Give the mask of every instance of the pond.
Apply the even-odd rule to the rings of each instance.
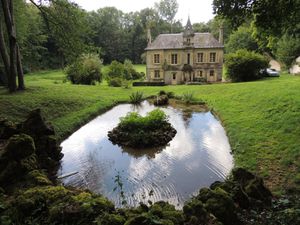
[[[161,200],[167,201],[178,208],[182,207],[184,202],[203,187],[207,187],[216,180],[223,180],[233,167],[233,159],[230,153],[230,146],[224,129],[218,119],[209,111],[203,112],[194,111],[188,114],[180,108],[170,106],[161,108],[168,116],[171,124],[177,130],[177,134],[167,146],[153,149],[135,149],[123,148],[113,144],[108,140],[107,133],[117,126],[120,117],[124,116],[129,112],[136,111],[143,116],[157,107],[145,100],[139,107],[129,104],[121,104],[94,119],[74,133],[61,144],[64,155],[58,175],[77,173],[61,180],[66,185],[87,189],[96,193],[100,193],[112,200],[117,206],[122,206],[122,202],[130,206],[135,206],[142,202],[146,203],[150,201],[155,202]]]

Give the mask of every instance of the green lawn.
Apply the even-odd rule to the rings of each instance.
[[[185,92],[192,91],[198,100],[203,99],[218,114],[228,134],[234,155],[236,165],[245,167],[265,177],[268,185],[274,191],[282,191],[288,188],[295,188],[299,190],[300,174],[300,77],[283,75],[279,78],[271,78],[256,82],[194,86],[183,85],[160,87],[135,87],[130,89],[112,88],[105,85],[87,86],[64,83],[64,76],[61,71],[53,71],[26,75],[26,81],[27,89],[24,93],[8,94],[4,88],[0,88],[0,117],[5,117],[14,121],[21,121],[29,111],[35,108],[41,108],[48,120],[52,122],[56,129],[58,136],[61,140],[93,117],[120,102],[128,101],[130,93],[137,91],[142,91],[147,95],[154,95],[160,90],[173,91],[177,96]],[[145,66],[139,66],[139,70],[144,70]]]

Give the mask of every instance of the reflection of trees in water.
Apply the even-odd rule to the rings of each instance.
[[[145,156],[149,159],[153,159],[155,158],[157,154],[161,153],[168,145],[166,145],[164,146],[152,148],[138,148],[140,149],[135,148],[125,147],[121,147],[123,152],[125,152],[129,154],[129,155],[135,157],[133,158],[137,158]]]

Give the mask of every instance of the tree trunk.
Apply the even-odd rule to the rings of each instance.
[[[20,66],[20,69],[22,65],[17,64],[22,62],[16,58],[20,57],[17,52],[17,50],[16,27],[15,28],[13,13],[13,0],[1,0],[2,4],[3,11],[8,34],[10,51],[10,72],[8,78],[8,87],[10,92],[15,92],[17,88],[17,83],[16,79],[17,73],[17,67]],[[24,82],[21,73],[18,77],[22,78],[18,81],[22,81],[19,85],[20,88],[24,87]],[[23,71],[18,69],[19,73]]]
[[[5,73],[3,79],[4,79],[3,81],[7,86],[7,83],[10,71],[9,58],[6,47],[5,42],[4,36],[4,32],[2,24],[2,22],[0,19],[0,52],[4,66]]]
[[[17,61],[17,67],[18,83],[18,90],[25,90],[24,77],[24,75],[22,65],[20,50],[18,43],[17,45],[16,53],[17,55],[16,59]]]

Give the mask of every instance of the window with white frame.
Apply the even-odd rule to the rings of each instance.
[[[160,55],[158,54],[154,54],[154,62],[155,64],[159,64],[160,62]]]
[[[198,53],[197,55],[198,63],[204,62],[204,53]]]
[[[216,54],[217,53],[214,52],[210,53],[210,62],[216,62]]]
[[[177,57],[178,59],[177,54],[171,54],[171,63],[172,65],[176,65],[178,63],[177,59]]]

